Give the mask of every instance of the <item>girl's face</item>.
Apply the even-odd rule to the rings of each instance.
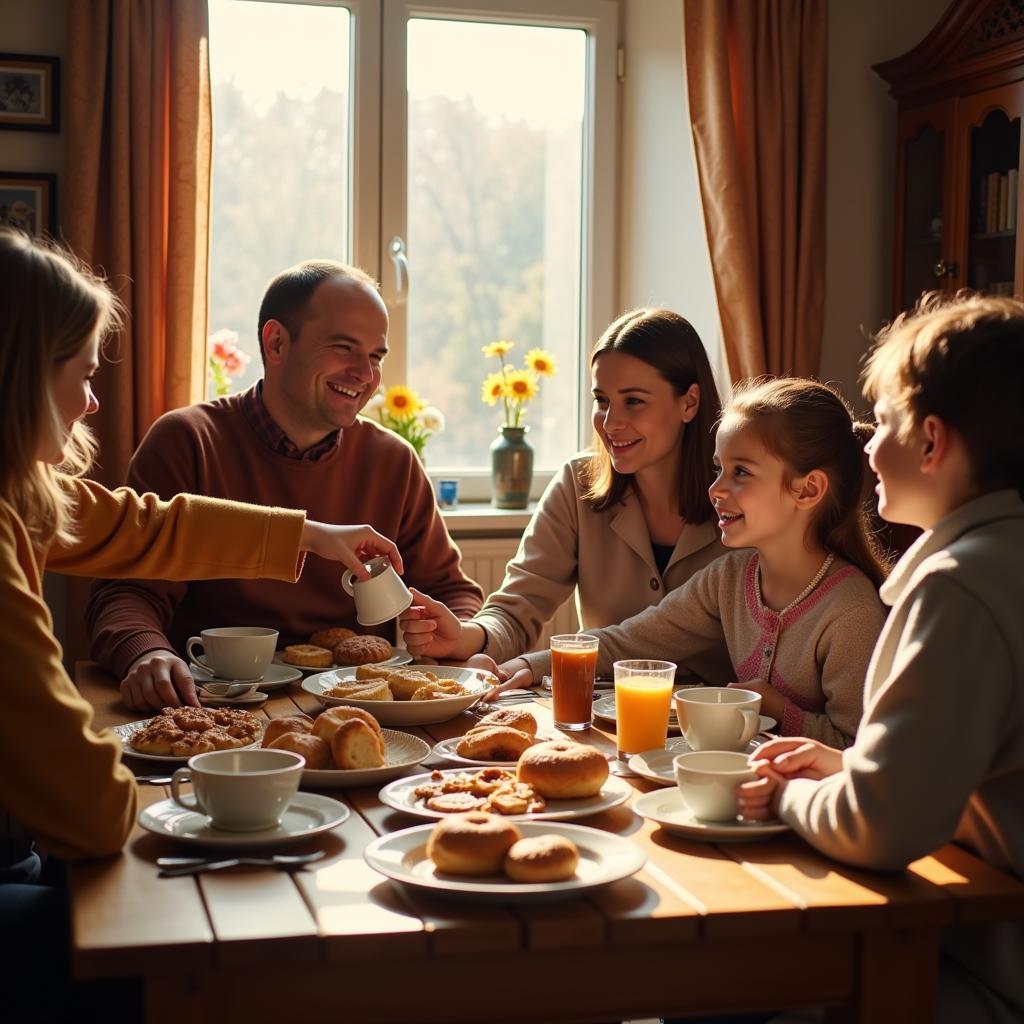
[[[682,440],[685,424],[693,419],[699,408],[699,386],[695,384],[683,395],[677,395],[674,388],[654,367],[635,357],[619,352],[609,351],[601,354],[594,362],[592,369],[593,404],[592,421],[595,430],[610,455],[613,467],[620,474],[634,474],[657,467],[671,474],[678,462],[678,450]]]
[[[88,342],[73,356],[57,366],[52,378],[51,389],[54,404],[62,429],[61,438],[45,438],[41,443],[40,460],[55,464],[62,461],[65,446],[73,425],[98,410],[99,404],[92,390],[92,381],[99,365],[99,335],[95,332]]]
[[[729,547],[756,547],[781,537],[790,529],[804,530],[805,524],[799,515],[791,484],[787,479],[789,470],[784,461],[767,450],[750,424],[735,420],[721,424],[716,437],[715,464],[717,475],[709,490],[709,495],[716,510],[723,543]]]

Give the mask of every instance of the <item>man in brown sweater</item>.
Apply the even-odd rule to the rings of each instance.
[[[270,284],[261,305],[258,326],[264,378],[245,393],[168,412],[153,425],[132,459],[126,483],[134,489],[167,497],[186,492],[306,510],[310,518],[328,522],[367,523],[396,542],[404,557],[406,582],[438,597],[461,617],[469,617],[481,608],[483,593],[460,569],[460,556],[438,513],[430,483],[412,448],[394,434],[357,415],[378,387],[387,346],[388,315],[374,282],[360,270],[330,261],[308,261],[282,272]],[[188,637],[214,626],[262,625],[280,629],[280,643],[305,642],[313,631],[339,625],[356,628],[353,600],[343,592],[336,567],[317,561],[294,587],[273,581],[227,580],[180,583],[157,581],[100,581],[94,588],[86,614],[95,659],[120,678],[122,695],[129,706],[141,709],[196,702],[194,683],[181,654]],[[394,638],[391,623],[362,631]]]

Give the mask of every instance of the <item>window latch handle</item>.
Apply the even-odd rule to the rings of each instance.
[[[395,304],[402,304],[406,302],[408,296],[409,282],[409,267],[404,240],[399,236],[394,236],[389,243],[389,255],[394,265],[396,277],[395,284]]]

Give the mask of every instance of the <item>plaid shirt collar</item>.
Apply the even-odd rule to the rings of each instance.
[[[240,408],[261,442],[276,453],[295,460],[317,462],[334,451],[339,445],[341,430],[331,432],[318,442],[304,451],[300,451],[275,422],[267,409],[262,396],[263,381],[259,380],[252,388],[240,395]]]

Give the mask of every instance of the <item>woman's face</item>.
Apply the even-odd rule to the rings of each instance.
[[[696,416],[700,400],[699,385],[693,384],[684,395],[677,395],[672,385],[652,366],[637,358],[620,352],[609,351],[597,356],[592,367],[593,405],[592,420],[595,430],[609,453],[614,469],[621,474],[636,474],[655,468],[671,474],[678,463],[678,450],[683,438],[684,426]]]
[[[88,342],[73,356],[57,366],[53,375],[51,389],[54,404],[62,429],[60,438],[45,438],[41,440],[40,460],[55,464],[62,462],[64,450],[73,425],[98,410],[99,404],[92,390],[92,380],[99,366],[99,337],[96,331]]]

